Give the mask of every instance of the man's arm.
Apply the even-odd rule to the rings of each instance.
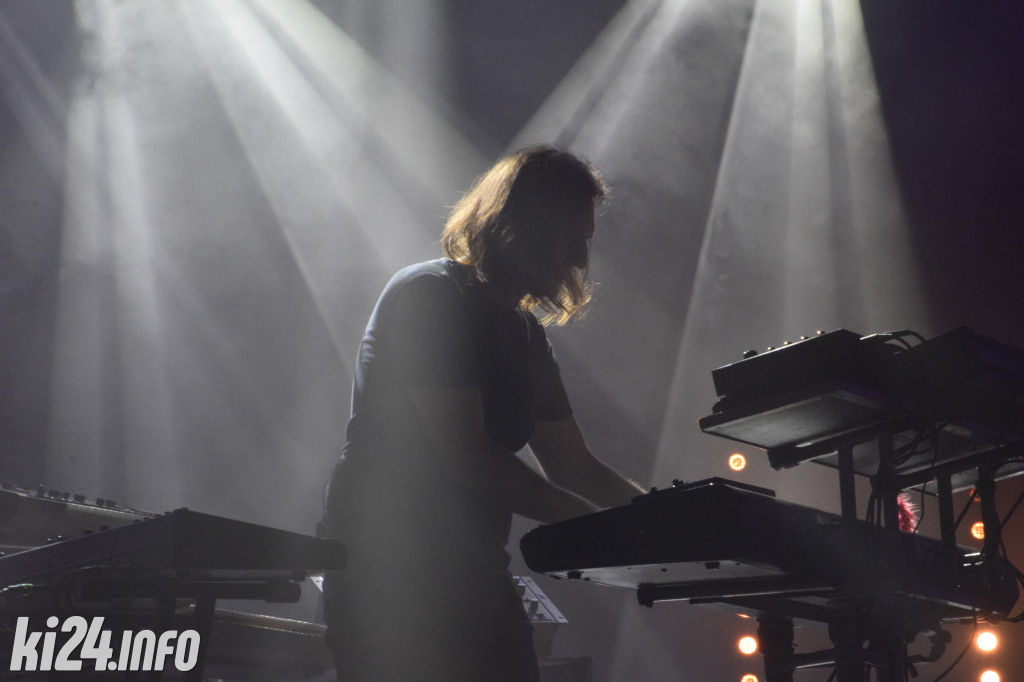
[[[407,389],[439,460],[438,465],[444,467],[453,478],[476,489],[511,511],[543,523],[551,523],[597,511],[596,507],[585,499],[538,474],[509,450],[496,443],[485,432],[481,396],[478,388],[417,387]]]
[[[574,417],[569,417],[562,420],[537,422],[534,433],[529,442],[530,447],[548,478],[554,483],[583,497],[601,507],[611,507],[627,504],[635,497],[645,492],[640,486],[619,474],[596,458],[590,450]]]

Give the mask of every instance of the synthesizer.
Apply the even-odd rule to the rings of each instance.
[[[939,620],[972,617],[977,613],[1009,614],[1018,596],[1013,568],[1005,561],[997,575],[984,569],[975,551],[908,533],[890,531],[864,522],[843,522],[840,516],[776,499],[771,491],[721,479],[710,479],[656,491],[636,498],[631,504],[536,528],[521,538],[521,551],[530,569],[556,577],[636,590],[641,604],[673,599],[704,600],[773,597],[826,608],[830,602],[859,597],[891,598],[906,613],[927,613]]]
[[[711,371],[719,399],[711,414],[698,420],[704,432],[765,449],[772,468],[781,469],[810,460],[837,467],[835,453],[838,447],[852,446],[855,472],[873,477],[882,458],[898,473],[927,479],[929,472],[945,470],[953,475],[954,490],[966,489],[978,481],[972,469],[992,461],[1006,462],[999,476],[1009,476],[1024,470],[1024,464],[1013,462],[1024,443],[1024,351],[993,341],[962,327],[927,341],[905,339],[920,337],[908,331],[864,336],[845,330],[824,333],[760,353],[750,352],[744,360]],[[891,446],[883,453],[877,444],[880,437],[888,438]]]
[[[0,558],[0,584],[22,583],[72,571],[100,567],[130,568],[139,573],[219,577],[261,576],[267,573],[297,571],[318,572],[345,568],[345,549],[338,542],[182,509],[175,511],[100,532],[92,533],[16,553]]]

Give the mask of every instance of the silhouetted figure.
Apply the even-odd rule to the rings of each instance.
[[[396,274],[381,295],[360,344],[345,451],[332,477],[323,527],[349,547],[349,569],[326,580],[329,634],[341,681],[538,681],[531,626],[507,571],[509,556],[505,551],[513,512],[541,522],[553,522],[626,503],[642,490],[598,461],[585,443],[574,417],[541,322],[561,324],[578,315],[591,296],[585,274],[596,206],[607,192],[595,169],[568,152],[545,146],[521,150],[495,164],[454,207],[441,238],[446,259],[412,265]],[[527,443],[542,467],[542,476],[514,455]]]

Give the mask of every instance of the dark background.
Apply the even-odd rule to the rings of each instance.
[[[910,327],[929,337],[963,324],[1012,346],[1024,346],[1021,218],[1024,207],[1024,11],[1016,3],[882,1],[503,2],[476,0],[293,3],[330,30],[325,38],[272,3],[199,4],[2,0],[0,18],[0,478],[26,487],[41,483],[156,511],[182,506],[309,533],[319,513],[319,487],[342,443],[354,346],[380,286],[399,264],[430,257],[446,211],[469,181],[506,150],[536,140],[569,145],[601,166],[614,189],[595,238],[593,273],[601,287],[585,321],[551,333],[578,417],[595,452],[646,486],[723,474],[731,444],[700,434],[695,425],[715,401],[708,371],[754,349],[821,329],[846,328],[863,333]],[[674,604],[641,611],[630,594],[540,581],[570,621],[556,640],[556,655],[594,657],[596,679],[735,679],[761,667],[734,654],[733,639],[750,626],[724,614]],[[831,473],[812,464],[774,473],[753,449],[749,469],[734,477],[776,489],[782,498],[834,510],[838,506]],[[984,662],[972,653],[948,679],[975,679]],[[1006,531],[1010,556],[1022,559],[1017,517]],[[1022,490],[1013,478],[999,486],[1004,511]],[[1002,648],[1004,671],[1024,669],[1012,646]],[[315,50],[332,42],[348,46],[342,55]],[[950,653],[924,675],[928,680],[955,657]],[[1020,640],[1019,628],[1002,627],[1003,639]],[[282,54],[268,52],[257,36],[266,35]]]

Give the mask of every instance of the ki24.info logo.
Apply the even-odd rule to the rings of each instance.
[[[197,664],[201,637],[196,630],[168,630],[157,634],[150,630],[124,631],[120,633],[120,645],[116,654],[111,645],[112,631],[102,629],[104,618],[97,616],[88,621],[80,616],[68,616],[62,623],[55,615],[46,619],[47,632],[29,631],[29,617],[18,617],[10,663],[10,671],[83,671],[83,661],[89,661],[84,669],[99,671],[161,671],[171,664],[180,672],[190,671]],[[57,648],[58,632],[67,634]]]

